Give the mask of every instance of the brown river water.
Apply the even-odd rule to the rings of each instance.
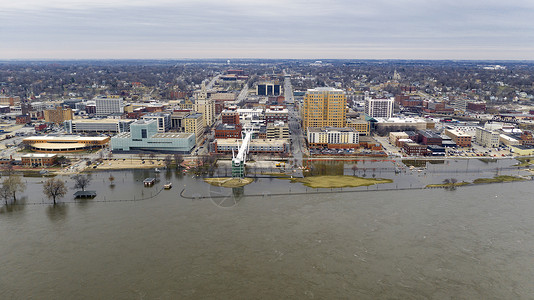
[[[452,191],[440,189],[419,189],[392,191],[337,192],[282,195],[274,195],[280,192],[309,191],[298,184],[291,184],[283,180],[262,178],[234,194],[261,194],[265,196],[240,197],[231,204],[221,195],[232,194],[232,190],[211,187],[198,178],[177,175],[173,172],[157,174],[161,179],[154,187],[144,188],[141,181],[152,174],[146,171],[114,171],[115,187],[109,187],[109,172],[95,173],[89,190],[95,190],[100,194],[94,200],[72,202],[72,196],[65,197],[63,204],[53,206],[42,196],[40,178],[27,178],[27,188],[19,201],[27,204],[0,208],[0,290],[4,299],[534,299],[534,202],[532,181],[461,187]],[[184,195],[200,194],[215,197],[194,199],[180,197],[180,192],[185,188]],[[160,190],[166,181],[174,182],[172,190]],[[430,181],[425,174],[413,174],[422,182]],[[415,185],[415,181],[405,180],[404,185]]]

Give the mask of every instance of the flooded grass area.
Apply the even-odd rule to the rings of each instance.
[[[473,182],[474,184],[489,183],[512,182],[510,181],[523,181],[527,179],[523,178],[514,176],[502,175],[501,176],[497,176],[493,178],[479,178],[474,180]]]
[[[444,164],[445,160],[424,159],[416,159],[412,160],[404,159],[403,158],[402,163],[409,167],[411,166],[419,168],[424,167],[426,167],[428,161],[429,164]]]
[[[520,162],[514,166],[520,167],[524,167],[532,165],[534,162],[534,157],[520,157],[522,158],[515,158]]]
[[[430,184],[425,187],[427,188],[455,188],[457,187],[472,184],[468,182],[456,182],[454,183],[448,183],[434,184]]]

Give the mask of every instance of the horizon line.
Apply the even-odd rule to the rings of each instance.
[[[189,60],[189,61],[202,60],[271,60],[320,61],[324,60],[337,61],[345,61],[349,60],[360,61],[479,61],[502,62],[534,62],[534,59],[471,59],[467,58],[463,59],[441,58],[421,58],[417,59],[409,58],[251,58],[243,57],[239,58],[209,57],[204,58],[0,58],[0,62],[15,61],[95,61],[138,61],[142,60],[155,61],[170,61]]]

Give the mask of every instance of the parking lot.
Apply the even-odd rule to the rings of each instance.
[[[507,146],[501,146],[497,148],[487,148],[477,144],[473,143],[470,148],[463,148],[459,147],[455,148],[446,148],[446,156],[451,157],[509,157],[514,155]],[[387,137],[383,137],[375,136],[374,139],[381,143],[387,154],[391,156],[403,155],[404,154],[401,148],[391,144]]]

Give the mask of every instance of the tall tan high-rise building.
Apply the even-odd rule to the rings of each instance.
[[[20,97],[18,96],[10,96],[0,95],[0,105],[2,105],[15,106],[20,105]]]
[[[72,109],[68,108],[63,108],[59,106],[54,109],[50,110],[45,110],[44,113],[45,122],[60,124],[61,124],[65,121],[74,119],[73,118],[73,114]]]
[[[204,127],[211,127],[215,120],[215,105],[213,99],[209,98],[204,83],[202,83],[201,91],[196,93],[195,98],[195,102],[193,106],[193,110],[199,113],[202,113],[203,117]]]
[[[302,110],[303,129],[307,129],[309,127],[345,127],[346,123],[346,98],[344,90],[327,87],[320,87],[313,89],[308,89],[305,95]]]
[[[191,113],[184,118],[184,132],[187,133],[194,133],[195,135],[196,143],[198,144],[202,139],[204,130],[204,126],[203,115],[200,113]]]

